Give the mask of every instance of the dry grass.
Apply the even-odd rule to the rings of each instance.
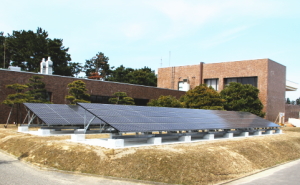
[[[295,159],[300,158],[300,128],[284,128],[284,134],[262,137],[255,137],[229,140],[201,142],[197,143],[180,144],[134,148],[126,149],[106,149],[101,147],[89,146],[65,141],[70,136],[61,136],[41,137],[25,134],[17,133],[16,127],[10,126],[7,130],[0,126],[0,149],[8,152],[16,156],[20,159],[30,162],[39,166],[59,169],[64,170],[118,177],[153,181],[169,183],[184,184],[212,184],[243,176],[256,171]],[[90,135],[92,138],[97,136]]]

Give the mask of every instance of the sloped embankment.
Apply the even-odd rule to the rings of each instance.
[[[18,157],[20,159],[34,164],[41,167],[56,168],[56,169],[124,178],[161,182],[179,184],[211,184],[243,176],[260,170],[269,167],[295,159],[300,158],[300,128],[283,128],[285,134],[261,137],[255,137],[238,139],[215,141],[207,141],[195,143],[146,147],[123,149],[107,149],[100,147],[82,145],[65,141],[70,136],[62,136],[40,137],[27,134],[17,133],[17,129],[11,125],[7,130],[0,124],[0,149]]]

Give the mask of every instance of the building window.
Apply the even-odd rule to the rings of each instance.
[[[52,102],[52,92],[46,92],[46,99],[48,102]]]
[[[138,99],[134,98],[135,105],[142,106],[146,106],[149,101],[149,99]]]
[[[90,98],[91,103],[105,103],[105,104],[109,103],[108,99],[112,97],[108,96],[103,96],[95,95],[91,95]]]
[[[91,103],[97,103],[110,104],[109,99],[113,97],[111,96],[107,96],[95,95],[91,95],[90,98]],[[135,105],[144,106],[146,106],[149,101],[149,99],[138,99],[134,98]]]
[[[229,85],[230,82],[237,82],[243,84],[249,84],[255,86],[253,87],[257,87],[257,77],[241,77],[239,78],[225,78],[224,81],[225,85]]]
[[[213,88],[217,91],[218,89],[218,83],[219,79],[215,78],[217,79],[204,79],[204,83],[209,87],[211,86]]]

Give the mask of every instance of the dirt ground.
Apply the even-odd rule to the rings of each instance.
[[[54,136],[44,137],[21,133],[17,133],[17,126],[11,125],[6,129],[0,124],[0,149],[18,157],[20,159],[31,163],[40,167],[53,168],[61,170],[72,171],[80,173],[86,173],[132,179],[178,184],[212,184],[226,181],[244,176],[272,166],[300,158],[300,128],[283,128],[284,134],[276,135],[255,137],[213,141],[206,141],[195,143],[178,144],[120,149],[108,149],[101,147],[85,145],[66,141],[71,136]],[[102,137],[98,135],[90,135],[89,138]]]

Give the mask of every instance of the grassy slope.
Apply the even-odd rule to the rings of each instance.
[[[62,170],[72,171],[118,177],[163,182],[181,184],[211,184],[243,176],[256,171],[295,159],[300,158],[300,128],[284,128],[284,134],[262,137],[256,137],[217,141],[207,141],[195,143],[158,146],[123,149],[106,149],[101,147],[89,146],[63,141],[71,138],[68,136],[62,136],[40,137],[27,134],[18,133],[14,125],[5,130],[0,124],[0,149],[1,149],[24,160],[43,167],[56,168]]]

